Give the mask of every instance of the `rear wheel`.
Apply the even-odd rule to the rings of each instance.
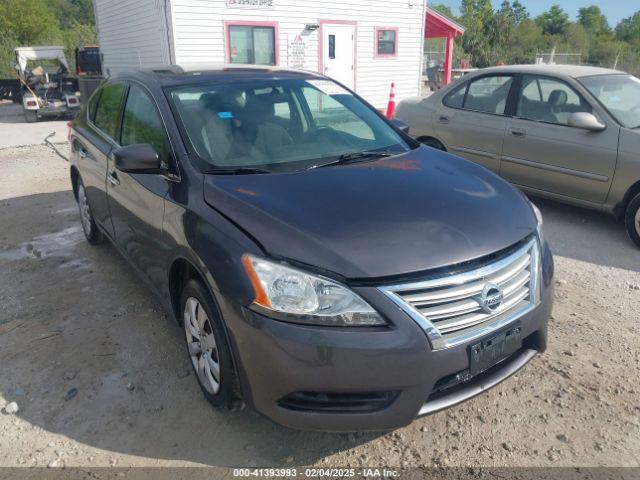
[[[88,242],[93,245],[99,244],[104,241],[104,236],[96,224],[90,207],[84,186],[81,179],[78,179],[78,184],[77,199],[81,223],[85,236]]]
[[[33,110],[25,110],[24,113],[26,122],[29,123],[34,123],[38,121],[37,111]]]
[[[630,237],[639,248],[640,246],[640,194],[638,194],[628,204],[625,215],[625,224]]]
[[[234,392],[236,377],[231,358],[231,353],[226,338],[222,321],[206,288],[199,282],[195,280],[190,280],[183,289],[181,301],[183,323],[188,353],[200,387],[206,399],[215,407],[226,407],[234,410],[241,405]]]

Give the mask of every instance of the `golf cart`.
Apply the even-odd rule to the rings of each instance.
[[[39,47],[24,47],[15,49],[17,63],[16,67],[22,88],[22,103],[26,121],[30,123],[37,121],[39,117],[48,116],[74,116],[80,106],[80,102],[76,92],[75,82],[69,75],[69,66],[62,46],[43,46]]]

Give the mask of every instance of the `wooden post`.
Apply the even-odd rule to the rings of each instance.
[[[444,75],[443,84],[448,85],[452,80],[453,55],[454,47],[454,36],[451,34],[449,34],[446,39],[445,59],[444,68]]]

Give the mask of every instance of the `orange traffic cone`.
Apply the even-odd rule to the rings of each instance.
[[[386,113],[386,117],[389,119],[393,119],[395,112],[396,107],[395,96],[394,87],[395,89],[395,83],[391,83],[391,87],[389,100]]]

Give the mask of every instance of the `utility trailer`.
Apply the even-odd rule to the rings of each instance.
[[[21,103],[21,85],[19,80],[15,79],[0,79],[0,100],[9,100],[15,103]]]
[[[80,106],[80,102],[76,93],[77,89],[77,82],[69,74],[69,66],[62,46],[40,46],[36,47],[23,47],[15,49],[17,63],[16,67],[21,87],[22,103],[26,122],[36,122],[40,117],[49,116],[74,116]]]

